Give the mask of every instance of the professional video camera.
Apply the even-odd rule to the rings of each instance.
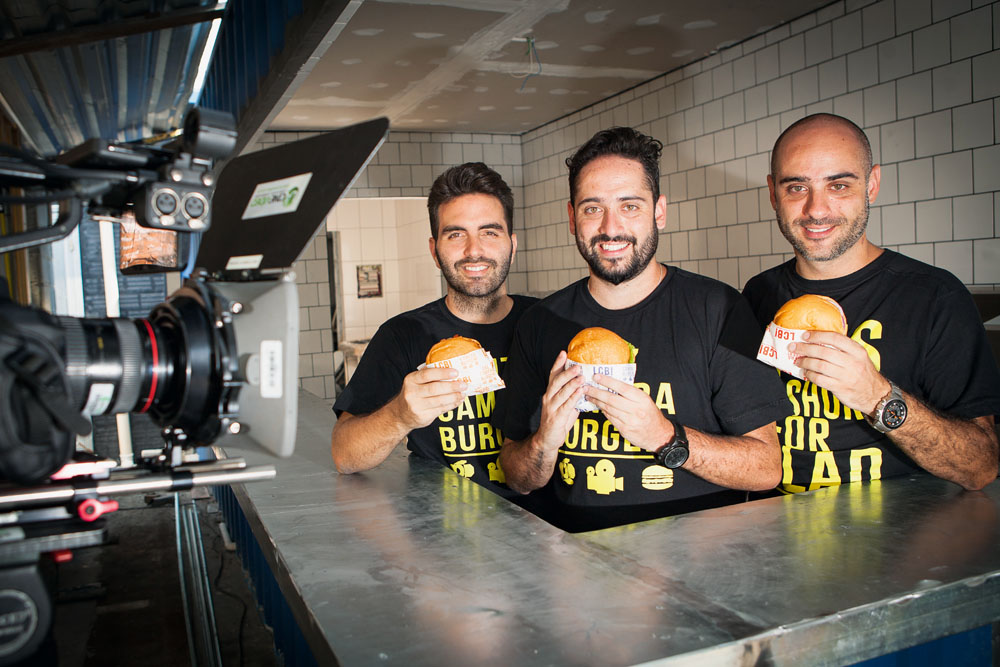
[[[117,218],[130,208],[142,227],[173,230],[200,239],[194,271],[183,286],[141,319],[67,317],[0,300],[0,585],[0,589],[22,591],[34,606],[34,626],[48,627],[46,600],[32,567],[42,553],[100,544],[106,539],[98,517],[118,507],[110,495],[170,491],[274,477],[274,466],[245,467],[240,459],[191,463],[184,453],[218,441],[228,449],[256,445],[282,457],[292,453],[296,431],[299,309],[294,275],[289,269],[314,236],[330,209],[367,163],[389,132],[387,119],[379,119],[232,159],[215,179],[212,163],[230,153],[236,144],[232,120],[216,112],[195,109],[186,116],[183,136],[159,147],[92,140],[49,161],[0,146],[0,206],[61,203],[55,225],[0,238],[0,253],[48,243],[69,235],[85,213]],[[75,454],[77,436],[91,432],[90,415],[145,412],[161,430],[163,449],[146,452],[131,470],[113,470],[116,463]],[[0,663],[32,653],[38,635],[0,628]],[[27,605],[0,598],[0,627],[4,617],[22,619]]]

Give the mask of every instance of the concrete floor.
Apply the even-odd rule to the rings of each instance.
[[[75,550],[73,561],[49,568],[53,573],[55,616],[53,627],[54,644],[27,663],[34,665],[56,664],[61,667],[131,665],[172,667],[191,664],[179,579],[175,535],[175,513],[172,498],[164,496],[151,504],[140,495],[118,498],[122,509],[107,517],[111,541],[104,546]],[[196,499],[206,562],[214,603],[222,665],[269,666],[282,664],[275,654],[271,631],[262,622],[238,555],[226,549],[218,524],[223,519],[211,498]]]

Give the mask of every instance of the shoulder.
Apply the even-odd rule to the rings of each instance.
[[[886,252],[891,254],[885,266],[884,276],[892,278],[902,283],[948,293],[968,293],[966,286],[951,272],[887,249]]]
[[[727,304],[739,300],[740,294],[735,288],[720,280],[671,266],[669,270],[674,274],[671,279],[670,287],[672,291],[671,298],[675,298],[679,295],[688,301],[696,302],[704,301],[708,304]]]

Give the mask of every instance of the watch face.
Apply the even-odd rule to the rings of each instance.
[[[898,399],[893,399],[886,404],[881,416],[881,420],[884,425],[891,429],[895,429],[902,425],[907,415],[907,407],[905,401]]]
[[[679,467],[685,463],[689,455],[689,449],[682,445],[678,445],[671,447],[667,447],[658,452],[657,457],[661,465],[670,469],[674,469]]]

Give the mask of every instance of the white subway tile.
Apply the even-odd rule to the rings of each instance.
[[[710,71],[706,71],[694,76],[692,81],[693,91],[693,101],[695,105],[699,105],[713,99],[712,84],[712,75]]]
[[[893,15],[894,2],[877,2],[866,7],[862,11],[862,18],[864,41],[866,46],[886,40],[894,36],[895,32],[894,13]]]
[[[761,220],[762,216],[758,204],[758,195],[756,190],[744,190],[736,194],[737,200],[737,222],[755,222]],[[771,211],[769,205],[767,211]]]
[[[771,226],[777,223],[772,223],[765,221],[751,223],[746,226],[747,230],[748,244],[748,253],[751,255],[765,255],[771,253]]]
[[[703,112],[703,132],[707,133],[719,131],[724,126],[723,117],[723,104],[722,100],[715,100],[702,106]]]
[[[697,215],[699,228],[712,228],[718,226],[716,213],[715,196],[702,198],[697,201]]]
[[[879,80],[884,82],[910,75],[913,71],[913,59],[911,35],[907,34],[897,38],[878,44]]]
[[[832,58],[832,40],[831,27],[829,23],[825,23],[804,33],[805,43],[805,65],[808,66],[814,65]]]
[[[967,104],[971,101],[971,74],[970,61],[966,60],[936,68],[932,71],[933,83],[933,102],[935,110]]]
[[[764,117],[768,115],[768,96],[766,83],[749,89],[745,91],[745,111],[747,120],[755,120]]]
[[[899,34],[915,30],[927,25],[931,22],[931,0],[906,0],[905,6],[897,6],[897,11],[895,12],[896,24],[896,33]]]
[[[788,110],[792,108],[792,83],[790,74],[767,83],[768,107],[770,114],[780,113]]]
[[[727,226],[737,223],[737,199],[735,194],[729,193],[716,197],[716,209],[717,223],[721,226]]]
[[[669,185],[667,189],[668,202],[680,202],[688,199],[687,192],[687,185],[686,172],[672,173],[669,177]]]
[[[900,245],[895,249],[902,254],[909,257],[925,263],[933,265],[934,261],[934,244],[907,244]]]
[[[954,239],[977,239],[988,238],[994,235],[994,213],[993,192],[953,198],[954,223]]]
[[[859,126],[864,126],[863,101],[863,96],[861,91],[860,91],[837,97],[834,100],[834,112],[838,115],[844,116]]]
[[[750,257],[741,257],[738,259],[739,277],[738,283],[732,286],[738,289],[742,288],[748,280],[761,272],[761,265],[760,258],[755,255]]]
[[[392,187],[409,187],[413,185],[411,174],[410,167],[406,165],[396,165],[390,167],[390,183]]]
[[[770,220],[775,218],[771,204],[769,191],[768,187],[764,186],[756,189],[758,197],[758,206],[761,213],[761,220]]]
[[[994,117],[992,100],[987,100],[977,103],[953,109],[954,149],[957,150],[988,145],[994,143]]]
[[[779,69],[781,75],[788,75],[805,67],[805,40],[803,34],[797,34],[779,43]]]
[[[1000,48],[990,53],[974,58],[972,62],[974,100],[980,100],[1000,96],[1000,55]],[[995,17],[1000,17],[1000,7],[994,13]],[[1000,33],[996,37],[998,46],[1000,46]],[[1000,32],[1000,26],[995,29]]]
[[[667,117],[667,135],[665,140],[671,143],[675,143],[688,137],[685,132],[685,116],[683,112],[678,112]]]
[[[779,51],[777,45],[772,45],[758,51],[754,54],[754,58],[756,78],[757,82],[765,82],[778,77],[780,72],[779,63]]]
[[[692,200],[688,200],[680,203],[679,210],[680,229],[685,231],[697,229],[697,213],[696,202]]]
[[[914,204],[901,204],[880,207],[882,223],[882,244],[912,244],[915,240]]]
[[[865,127],[871,127],[896,120],[896,100],[895,96],[896,90],[894,83],[890,82],[864,89]]]
[[[395,165],[399,164],[399,144],[392,142],[385,142],[380,148],[377,154],[377,162],[381,165]]]
[[[734,91],[733,68],[732,63],[725,63],[711,70],[713,97],[717,99],[730,94]]]
[[[913,33],[913,52],[914,68],[917,72],[944,65],[950,62],[950,33],[949,26],[946,22],[928,26]]]
[[[991,7],[984,7],[955,17],[950,20],[951,36],[951,60],[958,60],[990,51],[992,42]]]
[[[735,258],[729,259],[718,260],[718,275],[714,277],[736,289],[741,288],[739,269],[739,260]]]
[[[969,241],[934,243],[934,258],[935,266],[949,271],[965,284],[971,284],[973,280],[973,268],[974,264],[973,253],[973,243]]]
[[[907,202],[928,199],[934,197],[934,174],[932,157],[905,162],[898,163],[899,185],[899,202]],[[901,241],[890,241],[895,244]]]
[[[1000,283],[1000,238],[992,238],[994,239],[978,240],[973,243],[974,284]]]
[[[881,136],[881,156],[879,160],[882,164],[914,159],[914,125],[912,119],[901,121],[884,125],[880,128]]]
[[[819,95],[822,100],[844,94],[847,90],[847,72],[846,57],[841,57],[830,61],[822,63],[818,66],[819,80]]]
[[[725,174],[725,192],[736,192],[741,191],[748,187],[747,170],[747,159],[739,158],[726,162],[723,166]]]
[[[1000,144],[987,147],[975,149],[973,153],[975,193],[980,193],[1000,190]]]
[[[851,52],[847,55],[848,89],[852,91],[866,88],[878,84],[878,52],[876,47],[869,47],[863,50]]]
[[[675,262],[680,261],[684,261],[689,259],[688,232],[677,232],[669,235],[670,239],[671,256],[671,260]]]
[[[792,94],[792,106],[799,107],[815,102],[819,99],[819,83],[818,68],[814,67],[809,68],[792,74],[791,88]]]
[[[899,202],[898,193],[898,172],[897,165],[893,164],[881,165],[881,173],[880,190],[878,194],[877,201],[881,204],[894,204]]]
[[[936,199],[916,203],[916,239],[917,243],[944,241],[950,241],[953,237],[952,214],[952,203],[950,199]]]
[[[726,183],[726,175],[724,170],[718,162],[707,168],[705,172],[706,188],[705,194],[710,196],[719,195],[727,192]]]
[[[713,134],[715,162],[721,162],[733,159],[735,156],[735,143],[734,132],[732,128],[719,131]]]
[[[735,225],[726,228],[728,249],[729,248],[729,257],[737,257],[749,254],[748,225]]]
[[[832,21],[832,37],[833,55],[837,56],[856,51],[862,47],[862,29],[860,12],[854,12]]]
[[[726,97],[722,100],[723,108],[723,122],[725,127],[730,127],[738,125],[744,122],[744,112],[743,95],[739,92]]]
[[[462,148],[461,144],[447,143],[442,145],[442,162],[446,165],[451,166],[460,164],[464,162],[462,155]]]
[[[971,4],[970,0],[932,0],[932,19],[936,22],[967,11],[971,8]]]
[[[693,105],[693,84],[690,78],[678,80],[675,86],[675,103],[678,110],[687,109]]]
[[[740,157],[748,155],[757,151],[756,125],[752,122],[739,125],[735,129],[735,156]]]
[[[703,276],[715,279],[718,279],[719,264],[719,260],[715,259],[708,259],[698,261],[693,271]]]
[[[693,260],[705,259],[708,257],[707,240],[707,231],[703,229],[701,230],[693,230],[688,233],[689,251],[689,258]]]
[[[733,82],[735,90],[742,90],[755,85],[758,81],[755,73],[754,54],[741,57],[733,62]]]
[[[957,153],[950,153],[934,157],[934,174],[935,182],[934,195],[940,198],[973,193],[973,156],[970,150]]]
[[[690,199],[696,199],[705,196],[705,170],[703,167],[687,171],[687,194]]]
[[[907,77],[896,82],[897,92],[897,117],[902,118],[923,114],[932,110],[932,78],[930,72],[925,72]]]
[[[689,109],[684,112],[684,117],[685,137],[692,138],[700,137],[704,132],[704,118],[703,116],[704,106],[697,106]]]
[[[716,228],[707,230],[707,247],[708,257],[713,258],[724,258],[728,256],[727,239],[727,228],[723,227]]]
[[[678,170],[686,170],[694,168],[695,164],[695,141],[690,139],[677,144],[678,158]]]

